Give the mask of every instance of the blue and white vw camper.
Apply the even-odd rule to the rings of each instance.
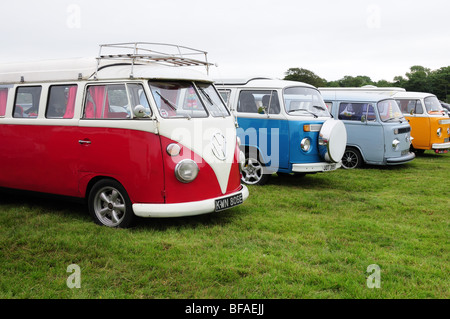
[[[347,130],[347,146],[342,161],[342,166],[349,169],[361,167],[364,163],[376,165],[391,165],[402,164],[410,161],[415,158],[415,154],[410,152],[411,138],[411,128],[408,122],[404,117],[396,101],[391,97],[379,94],[365,92],[333,90],[331,89],[321,90],[322,95],[327,106],[334,117],[343,121]]]
[[[247,184],[257,184],[261,185],[267,182],[272,173],[303,175],[313,173],[331,171],[341,167],[341,159],[345,150],[347,139],[347,134],[343,122],[332,118],[317,88],[301,82],[270,79],[266,78],[253,78],[242,80],[216,80],[216,86],[221,95],[236,118],[237,134],[240,139],[241,147],[245,154],[245,162],[242,173],[242,181]]]

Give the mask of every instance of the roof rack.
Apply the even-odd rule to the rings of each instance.
[[[209,74],[209,66],[214,64],[207,61],[207,52],[187,47],[177,45],[160,43],[138,42],[132,42],[128,43],[104,44],[100,45],[99,55],[97,58],[97,67],[94,78],[97,78],[97,74],[101,67],[100,64],[102,60],[117,60],[122,62],[127,62],[131,64],[130,78],[134,77],[133,73],[135,64],[150,63],[157,63],[170,66],[205,66],[208,76]],[[200,59],[196,59],[194,58],[200,55]]]

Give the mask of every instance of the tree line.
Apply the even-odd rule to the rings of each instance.
[[[436,70],[431,69],[416,65],[411,67],[409,72],[406,73],[405,76],[395,76],[392,82],[385,80],[374,81],[368,76],[352,76],[346,75],[341,79],[333,81],[329,81],[320,77],[313,72],[309,70],[301,68],[290,68],[285,74],[284,80],[301,81],[312,85],[316,87],[360,87],[366,85],[372,85],[380,87],[401,87],[408,91],[425,92],[434,94],[442,101],[450,102],[450,66],[442,67]]]

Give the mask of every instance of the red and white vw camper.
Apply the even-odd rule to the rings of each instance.
[[[136,216],[147,217],[173,217],[194,215],[224,210],[240,204],[248,197],[248,189],[240,183],[243,155],[240,151],[234,121],[207,74],[190,68],[194,66],[209,66],[206,52],[180,46],[139,42],[101,45],[98,58],[48,61],[0,65],[0,187],[56,194],[87,199],[89,210],[96,223],[112,227],[128,227]]]

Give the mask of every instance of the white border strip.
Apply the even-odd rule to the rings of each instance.
[[[142,217],[178,217],[198,215],[207,213],[211,213],[215,211],[215,200],[229,197],[241,193],[244,201],[248,198],[249,194],[248,188],[244,185],[242,185],[242,189],[240,191],[229,194],[220,197],[199,201],[182,203],[166,204],[133,204],[133,210],[136,215]]]

